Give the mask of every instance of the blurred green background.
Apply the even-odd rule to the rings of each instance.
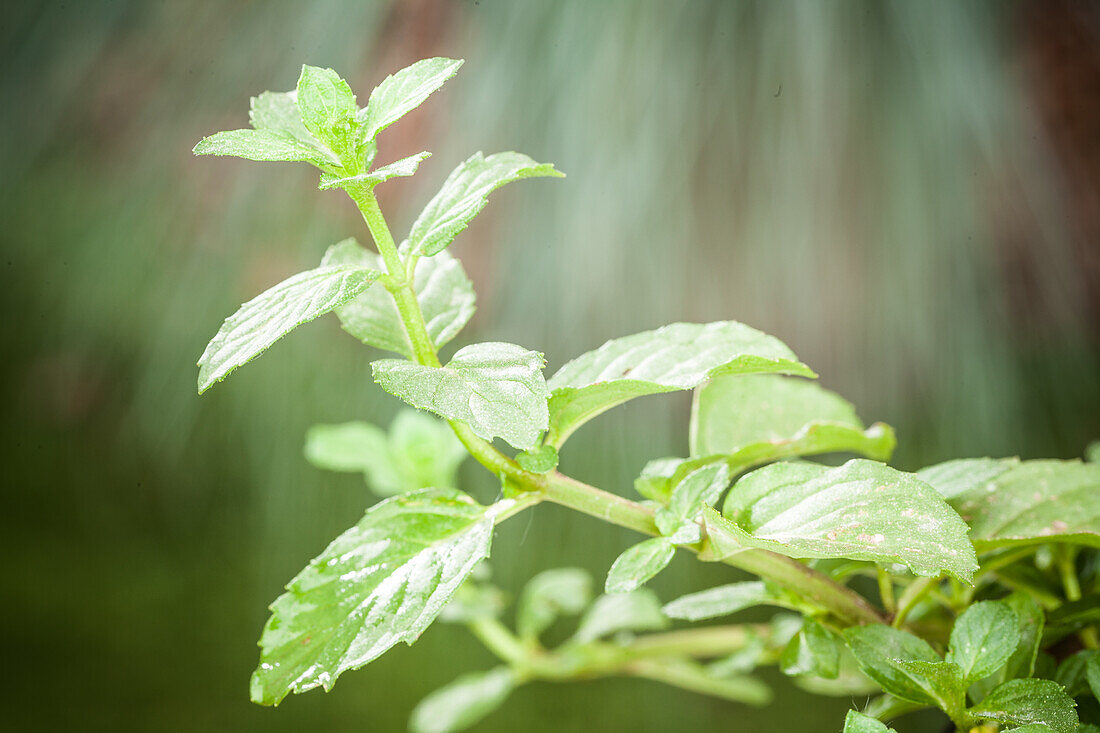
[[[381,139],[381,163],[425,149],[435,152],[415,178],[388,182],[378,193],[400,233],[454,165],[474,151],[518,150],[556,165],[570,177],[503,189],[454,247],[479,291],[479,313],[455,344],[503,339],[546,351],[550,371],[603,340],[677,320],[738,319],[781,337],[869,419],[896,426],[902,469],[965,454],[1076,457],[1100,429],[1100,5],[1068,2],[599,2],[415,1],[123,2],[9,2],[0,28],[2,277],[3,509],[4,725],[10,730],[400,731],[416,700],[462,671],[489,667],[493,659],[459,627],[439,626],[323,693],[295,696],[275,711],[250,705],[246,687],[267,605],[291,576],[374,500],[357,476],[320,473],[301,458],[302,437],[310,424],[361,418],[387,425],[398,405],[372,385],[367,364],[377,355],[345,335],[331,316],[302,330],[203,398],[195,396],[195,360],[220,323],[239,303],[294,272],[314,266],[327,245],[364,228],[346,198],[320,191],[308,166],[192,158],[190,148],[205,133],[246,125],[249,95],[293,87],[301,63],[335,67],[364,99],[384,76],[424,56],[467,58],[459,76]],[[779,694],[772,708],[756,711],[631,679],[525,687],[478,730],[834,730],[852,700],[814,698],[773,677]],[[630,404],[577,432],[563,458],[563,470],[626,495],[647,458],[686,452],[687,396],[671,395]],[[603,573],[631,535],[546,506],[505,525],[496,538],[495,580],[513,593],[538,570],[568,564]],[[664,598],[731,579],[733,571],[680,560],[653,585]],[[471,461],[462,471],[468,490],[487,500],[497,489]]]

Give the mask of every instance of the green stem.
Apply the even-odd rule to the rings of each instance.
[[[939,578],[921,577],[909,584],[903,592],[897,603],[897,611],[891,624],[896,628],[902,628],[909,614],[917,604],[927,593],[931,592],[939,581]]]
[[[472,456],[496,475],[507,477],[522,490],[539,493],[541,497],[601,519],[607,522],[652,535],[660,534],[654,524],[653,511],[645,506],[556,473],[546,476],[525,471],[478,436],[465,424],[451,420],[451,427]],[[862,596],[796,560],[764,550],[747,549],[723,559],[725,563],[778,583],[806,597],[848,624],[883,623],[884,619]],[[348,193],[357,205],[369,229],[388,272],[387,287],[392,295],[417,360],[421,365],[439,367],[440,363],[424,321],[409,271],[402,259],[370,185],[348,186]]]
[[[636,639],[624,649],[624,653],[634,659],[674,656],[707,657],[717,657],[731,654],[744,648],[751,639],[765,637],[770,634],[770,627],[764,624],[736,625],[704,627],[642,636]]]
[[[889,573],[880,565],[876,565],[876,571],[881,602],[888,613],[893,613],[896,609],[893,581]]]
[[[640,660],[628,666],[625,671],[635,676],[650,679],[683,689],[746,704],[764,705],[770,702],[771,696],[768,689],[752,678],[720,678],[706,674],[704,670],[697,665],[689,663],[670,664],[666,661],[652,660]]]
[[[862,596],[797,560],[765,550],[747,548],[722,558],[721,562],[773,581],[813,602],[849,625],[884,623],[884,619]],[[601,490],[560,474],[554,473],[549,475],[543,492],[547,500],[572,508],[607,522],[655,536],[660,534],[654,523],[654,513],[651,508]],[[699,548],[687,548],[697,552]]]
[[[1066,546],[1057,546],[1055,550],[1059,572],[1067,600],[1071,602],[1078,601],[1082,596],[1076,568],[1076,552],[1073,548]]]
[[[517,637],[496,618],[486,616],[471,620],[467,625],[470,630],[479,641],[494,654],[502,660],[513,666],[523,667],[528,656],[528,651]]]

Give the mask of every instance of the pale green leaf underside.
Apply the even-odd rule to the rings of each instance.
[[[770,588],[763,581],[746,581],[716,587],[683,596],[666,604],[662,610],[669,618],[696,621],[728,615],[744,609],[759,605],[769,605],[789,608],[793,605],[787,596]]]
[[[215,133],[200,140],[193,150],[195,155],[233,156],[255,161],[296,162],[307,162],[326,170],[335,170],[339,164],[331,155],[317,146],[311,146],[285,133],[267,129],[240,129]]]
[[[518,449],[532,448],[547,424],[547,390],[541,371],[543,364],[542,354],[512,344],[492,342],[469,345],[460,349],[445,367],[433,368],[398,360],[380,360],[372,363],[375,381],[387,391],[417,408],[429,410],[448,419],[464,422],[480,437],[490,441],[499,436]]]
[[[291,692],[301,692],[320,686],[330,690],[339,673],[365,665],[398,642],[413,643],[430,624],[477,563],[489,554],[494,516],[512,502],[506,501],[486,509],[461,492],[441,489],[426,489],[387,499],[371,508],[357,525],[343,533],[287,585],[287,591],[274,602],[260,642],[262,649],[260,664],[252,678],[252,700],[264,704],[276,704]]]
[[[953,495],[950,502],[971,525],[971,537],[977,547],[982,550],[1003,546],[1062,541],[1100,548],[1100,464],[1076,461],[1036,460],[1012,465],[992,478]]]
[[[945,659],[958,665],[964,678],[968,683],[982,679],[996,672],[1005,665],[1016,649],[1018,626],[1017,616],[1007,604],[995,601],[987,601],[974,604],[958,617],[950,635],[949,651]]]
[[[236,313],[227,318],[198,361],[199,368],[198,389],[200,394],[234,370],[259,354],[292,329],[332,310],[349,301],[367,289],[382,274],[378,271],[359,265],[340,265],[322,267],[295,275],[242,305]]]
[[[420,105],[428,96],[455,75],[464,62],[459,60],[438,57],[421,60],[387,77],[372,91],[366,107],[357,114],[362,127],[361,139],[369,141],[374,139],[378,133],[403,116]]]
[[[459,261],[445,252],[433,257],[420,259],[414,269],[414,286],[429,335],[437,349],[450,341],[466,324],[475,312],[475,292]],[[383,288],[372,288],[337,309],[336,313],[344,329],[364,343],[380,349],[397,352],[413,360],[413,349],[391,294]],[[375,269],[384,268],[380,256],[362,248],[351,238],[329,247],[322,264],[359,264]]]
[[[636,544],[625,551],[614,561],[608,573],[605,584],[605,591],[612,594],[627,593],[638,589],[667,566],[671,561],[675,553],[675,547],[669,539],[664,537],[655,537]]]
[[[690,427],[690,452],[692,456],[734,452],[747,444],[788,439],[812,423],[821,422],[850,427],[862,431],[865,427],[851,404],[835,393],[825,389],[815,382],[776,375],[722,376],[701,386],[694,399]]]
[[[667,501],[671,490],[687,474],[705,465],[723,463],[729,467],[733,476],[756,466],[788,458],[838,452],[854,453],[876,460],[884,461],[889,459],[896,445],[895,433],[888,425],[877,423],[865,430],[841,424],[816,422],[806,425],[798,432],[785,439],[778,439],[747,444],[728,454],[709,454],[687,459],[668,458],[658,459],[647,464],[635,482],[635,489],[645,497],[663,502]]]
[[[584,610],[591,598],[592,579],[586,571],[578,568],[557,568],[544,571],[533,577],[526,585],[519,601],[516,616],[518,633],[525,638],[535,638],[544,631],[561,615],[575,615]]]
[[[992,458],[971,458],[951,460],[921,469],[915,473],[918,478],[930,485],[946,498],[950,500],[979,488],[1006,471],[1019,464],[1019,460],[1015,458],[996,459]]]
[[[855,459],[835,468],[808,463],[779,463],[759,469],[740,479],[729,492],[723,510],[728,527],[741,544],[768,549],[796,558],[838,558],[906,564],[917,575],[936,576],[943,572],[968,582],[977,565],[974,549],[967,537],[967,526],[934,490],[913,476],[873,461]]]
[[[977,705],[969,710],[973,716],[986,720],[993,720],[1003,724],[1027,725],[1032,724],[1044,724],[1057,733],[1073,733],[1077,730],[1078,720],[1074,702],[1055,681],[1042,679],[1017,679],[1008,681],[994,689]]]
[[[412,733],[454,733],[465,729],[479,721],[501,705],[507,698],[517,684],[515,673],[510,668],[502,666],[488,671],[464,674],[447,685],[431,693],[418,704],[411,714],[409,728]]]
[[[428,487],[453,488],[456,484],[456,470],[468,454],[447,425],[435,418],[411,409],[401,411],[395,419],[388,434],[376,426],[361,422],[313,426],[307,433],[305,455],[313,465],[327,470],[363,472],[371,489],[383,497],[411,490]]]
[[[413,224],[409,239],[413,253],[423,255],[435,255],[448,247],[457,235],[467,227],[471,219],[484,208],[491,192],[507,183],[531,177],[564,177],[551,164],[540,164],[523,154],[512,152],[503,152],[484,157],[479,151],[457,167],[449,176],[438,193],[427,205]]]
[[[308,147],[318,149],[327,158],[335,162],[330,151],[321,144],[303,124],[301,114],[297,104],[297,92],[272,92],[268,91],[252,98],[250,110],[250,121],[253,127],[258,130],[265,129],[288,135]]]
[[[360,183],[372,187],[396,177],[407,177],[415,174],[421,162],[431,156],[430,152],[426,151],[400,159],[388,165],[380,167],[370,172],[348,177],[341,177],[329,174],[322,174],[318,189],[327,190],[346,186],[353,183]]]
[[[843,733],[897,733],[894,729],[890,728],[883,723],[876,719],[853,710],[849,710],[846,716]]]
[[[668,624],[667,618],[661,613],[659,601],[653,592],[645,588],[641,588],[632,592],[603,595],[597,598],[585,613],[573,638],[575,642],[586,643],[622,631],[647,631],[665,628]]]
[[[797,359],[793,352],[777,339],[738,322],[727,321],[704,324],[680,323],[612,340],[564,365],[548,382],[551,390],[551,428],[546,442],[559,447],[571,433],[584,423],[605,411],[632,398],[671,391],[693,389],[710,378],[726,374],[776,373],[814,377],[814,373]]]

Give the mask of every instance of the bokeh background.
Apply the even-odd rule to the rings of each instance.
[[[297,570],[374,500],[357,476],[320,473],[300,456],[308,425],[359,418],[387,424],[398,406],[369,380],[371,352],[343,333],[331,316],[302,330],[202,398],[195,396],[195,360],[220,323],[239,303],[292,273],[314,266],[327,244],[364,231],[347,199],[320,191],[308,166],[192,158],[190,148],[203,134],[246,125],[249,95],[293,87],[301,63],[336,67],[362,96],[387,74],[425,56],[467,58],[458,77],[382,138],[380,162],[426,149],[434,152],[415,178],[386,183],[379,197],[402,232],[452,167],[473,151],[519,150],[557,165],[568,179],[522,183],[501,191],[455,246],[479,292],[479,313],[458,342],[506,340],[545,350],[551,369],[608,338],[680,320],[738,319],[781,337],[868,418],[897,426],[901,468],[967,455],[1078,456],[1100,430],[1100,4],[1058,0],[1018,2],[511,2],[504,0],[161,2],[8,2],[0,28],[0,202],[4,507],[1,511],[4,723],[7,730],[401,731],[414,702],[461,671],[489,667],[493,659],[460,628],[440,626],[337,684],[264,710],[246,700],[266,605]],[[761,712],[631,679],[525,687],[477,730],[729,731],[835,731],[851,700],[812,698],[775,676],[777,704]],[[631,403],[581,430],[563,457],[564,470],[629,496],[632,478],[648,458],[686,452],[687,396],[673,395]],[[539,569],[578,564],[601,575],[631,535],[545,506],[499,530],[494,578],[513,593]],[[680,560],[653,585],[663,598],[731,579],[735,571]],[[484,500],[496,489],[472,461],[462,469],[466,486]]]

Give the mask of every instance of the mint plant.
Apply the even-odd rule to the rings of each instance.
[[[320,468],[361,473],[381,500],[301,571],[272,605],[250,691],[254,702],[275,706],[289,694],[333,686],[342,673],[365,665],[400,642],[411,644],[437,619],[465,625],[501,662],[493,669],[473,671],[427,697],[412,713],[410,728],[418,733],[461,731],[492,712],[518,685],[615,675],[641,677],[744,704],[766,704],[771,691],[752,671],[773,664],[809,690],[871,702],[836,725],[848,732],[887,731],[886,721],[915,710],[938,708],[958,731],[1100,731],[1100,579],[1100,463],[982,458],[951,461],[910,473],[888,466],[896,438],[885,424],[865,425],[849,402],[812,381],[817,375],[778,339],[736,322],[682,323],[611,340],[545,377],[541,352],[507,343],[468,343],[442,364],[438,350],[458,335],[474,311],[475,293],[459,262],[446,251],[497,188],[518,179],[562,177],[555,168],[514,152],[474,155],[456,167],[398,245],[373,192],[392,177],[414,175],[427,152],[375,167],[378,136],[452,77],[463,62],[439,58],[419,62],[381,81],[362,108],[348,84],[331,70],[304,66],[295,91],[253,97],[250,128],[216,133],[197,144],[194,153],[308,163],[319,169],[321,190],[343,190],[361,211],[376,251],[347,239],[329,247],[318,267],[290,278],[248,302],[226,320],[198,361],[200,394],[298,326],[333,311],[346,331],[365,344],[397,355],[372,362],[373,378],[381,388],[421,411],[402,412],[388,432],[363,422],[317,426],[307,435],[306,456]],[[547,500],[650,537],[624,550],[607,571],[603,594],[593,597],[591,577],[579,569],[548,569],[519,592],[513,627],[505,623],[506,593],[490,584],[488,566],[495,526]],[[637,502],[557,472],[558,456],[577,429],[617,405],[645,395],[694,390],[687,457],[658,457],[634,480]],[[759,580],[732,582],[662,603],[646,585],[679,551],[749,572]],[[500,480],[500,499],[484,506],[459,489],[456,470],[468,454]],[[691,626],[757,605],[780,609],[770,622]],[[544,633],[563,617],[578,617],[575,632],[560,645],[547,644]],[[827,453],[856,455],[840,466],[807,460]]]

